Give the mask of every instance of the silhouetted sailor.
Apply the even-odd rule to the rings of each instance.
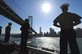
[[[5,37],[4,41],[7,42],[9,42],[10,37],[11,27],[12,23],[8,23],[8,25],[5,29]]]
[[[29,24],[29,20],[27,19],[25,19],[25,21],[20,29],[21,31],[21,39],[20,48],[20,52],[25,53],[23,54],[28,54],[28,49],[26,48],[27,44],[27,40],[28,38],[30,25]]]
[[[2,26],[0,26],[0,38],[1,36],[2,30]]]
[[[80,19],[82,18],[78,15],[74,13],[68,12],[68,8],[69,4],[62,4],[64,5],[60,5],[62,6],[60,7],[63,13],[62,13],[57,17],[56,18],[54,21],[54,26],[61,28],[60,37],[60,54],[67,54],[67,50],[68,44],[68,42],[70,47],[71,53],[72,54],[80,54],[79,50],[76,39],[76,32],[74,30],[73,26],[75,26],[81,23]],[[58,23],[59,23],[59,24],[58,25]]]

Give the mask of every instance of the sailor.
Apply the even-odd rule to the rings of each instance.
[[[60,8],[62,11],[62,12],[59,16],[58,15],[54,21],[54,26],[61,28],[60,37],[60,54],[67,54],[68,42],[70,47],[71,53],[72,54],[80,54],[78,46],[76,39],[76,32],[75,32],[73,27],[81,23],[80,19],[82,18],[78,15],[74,13],[68,12],[68,10],[69,4],[64,4],[60,6]]]
[[[21,33],[21,38],[20,49],[20,53],[27,54],[28,54],[28,50],[26,46],[27,46],[27,41],[29,34],[30,25],[29,24],[29,19],[25,19],[24,24],[23,22],[21,29],[20,27]]]
[[[2,30],[2,26],[0,26],[0,35],[1,37]]]
[[[12,23],[8,23],[8,26],[6,26],[5,31],[5,37],[4,41],[7,42],[9,42],[11,29]]]

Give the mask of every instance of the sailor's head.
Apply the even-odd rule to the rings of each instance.
[[[29,22],[29,19],[25,19],[25,22]]]
[[[69,5],[70,4],[65,3],[67,4],[63,4],[59,7],[61,8],[63,12],[67,12]]]
[[[0,30],[2,27],[3,26],[0,26]]]
[[[13,23],[8,23],[9,26],[13,25],[11,24]]]

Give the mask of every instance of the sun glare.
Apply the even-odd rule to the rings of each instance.
[[[42,11],[46,12],[46,13],[50,11],[51,9],[51,5],[49,3],[45,3],[43,4],[42,5]]]

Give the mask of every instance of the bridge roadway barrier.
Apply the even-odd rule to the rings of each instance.
[[[34,54],[52,54],[55,53],[50,51],[44,50],[41,48],[34,47],[28,46],[26,47],[30,50],[28,51]]]

